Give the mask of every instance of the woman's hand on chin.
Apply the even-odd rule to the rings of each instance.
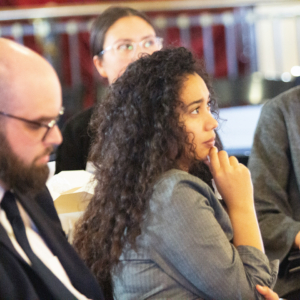
[[[210,151],[209,156],[209,166],[214,179],[218,190],[226,204],[229,210],[243,210],[249,208],[253,209],[253,188],[250,173],[248,169],[244,165],[239,163],[237,159],[233,156],[229,157],[228,156],[227,152],[223,151],[218,152],[217,148],[213,147]]]

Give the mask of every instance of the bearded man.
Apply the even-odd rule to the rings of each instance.
[[[67,241],[63,231],[51,197],[45,186],[49,171],[47,165],[48,160],[53,148],[62,142],[62,137],[56,123],[63,111],[62,104],[61,88],[57,75],[49,63],[39,55],[25,47],[6,39],[0,38],[0,88],[1,92],[0,103],[0,249],[0,299],[13,300],[59,299],[64,300],[73,299],[103,299],[102,292],[93,276]]]

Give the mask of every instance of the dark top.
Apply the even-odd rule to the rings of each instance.
[[[94,110],[94,107],[91,107],[77,114],[67,121],[62,130],[63,140],[62,144],[58,148],[56,154],[56,169],[55,173],[65,170],[85,170],[89,151],[91,143],[91,138],[89,130],[88,132],[88,127],[92,114]]]

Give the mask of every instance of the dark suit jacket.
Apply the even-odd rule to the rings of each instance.
[[[74,287],[80,292],[90,299],[104,299],[101,291],[95,279],[83,262],[72,247],[68,242],[63,231],[51,197],[46,188],[34,198],[30,199],[23,195],[18,195],[18,199],[35,224],[41,236],[53,253],[59,260],[69,277]],[[48,293],[46,288],[40,280],[34,273],[26,262],[22,259],[13,246],[3,226],[0,223],[0,300],[30,300],[43,299],[41,300],[55,299]]]

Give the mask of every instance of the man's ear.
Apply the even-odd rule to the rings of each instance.
[[[98,72],[102,77],[106,78],[108,77],[106,72],[104,68],[103,67],[103,63],[101,58],[98,57],[100,56],[95,55],[93,58],[93,62]]]

